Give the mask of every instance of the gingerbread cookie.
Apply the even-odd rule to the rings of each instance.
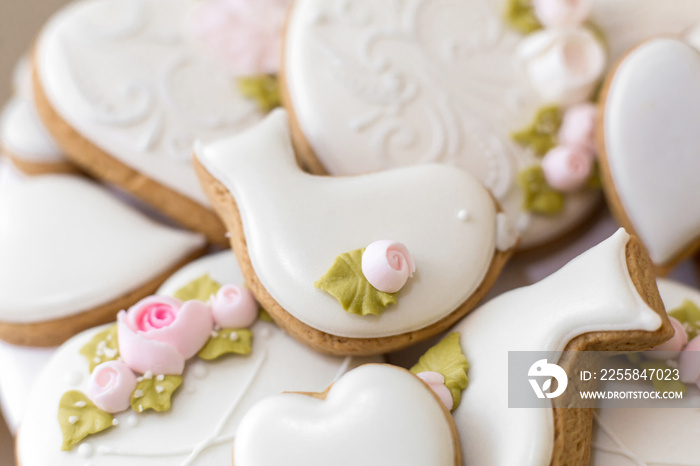
[[[237,136],[197,148],[195,165],[204,187],[231,232],[231,242],[251,289],[277,322],[294,336],[321,351],[337,354],[375,354],[401,348],[446,329],[469,311],[490,287],[517,242],[517,234],[482,185],[466,172],[447,166],[427,165],[362,176],[336,178],[307,175],[297,165],[291,143],[286,112],[278,109],[259,125]]]
[[[621,466],[649,464],[688,465],[696,463],[700,453],[695,434],[698,425],[696,401],[700,395],[696,378],[684,382],[670,380],[654,382],[654,388],[661,391],[683,391],[683,399],[649,400],[641,401],[642,407],[634,409],[604,408],[596,410],[593,436],[591,464],[598,466]],[[684,379],[688,368],[698,367],[696,363],[686,367],[678,362],[698,350],[697,341],[691,346],[688,341],[697,338],[700,297],[700,290],[674,281],[658,279],[659,291],[676,331],[673,339],[650,352],[643,353],[635,365],[631,364],[629,358],[619,357],[610,362],[612,368],[625,370],[644,369],[680,370],[680,378]],[[605,388],[611,390],[648,391],[653,381],[639,379],[631,381],[609,382]],[[692,358],[697,363],[697,352]]]
[[[463,394],[461,403],[453,413],[461,438],[464,464],[512,465],[573,464],[587,464],[590,452],[592,409],[559,407],[556,399],[548,400],[552,409],[508,409],[508,351],[591,351],[644,350],[668,340],[673,333],[655,284],[650,261],[637,240],[621,229],[613,236],[587,251],[553,274],[536,284],[505,293],[478,308],[453,328],[460,333],[461,347],[469,363],[469,384]]]
[[[78,173],[77,167],[67,161],[60,149],[44,127],[36,113],[32,102],[18,96],[12,98],[6,106],[0,119],[0,148],[3,154],[9,157],[15,166],[25,173],[30,174],[61,173]]]
[[[424,382],[404,369],[388,365],[365,365],[347,373],[323,393],[286,393],[263,400],[248,411],[241,422],[239,434],[234,442],[233,466],[267,466],[283,464],[305,466],[320,466],[335,464],[378,466],[391,465],[418,466],[461,466],[462,462],[458,435],[452,417],[440,400]],[[358,448],[348,445],[348,439],[361,433],[362,446]]]
[[[117,312],[153,292],[170,273],[203,252],[205,239],[200,235],[160,225],[118,199],[104,188],[82,178],[68,175],[47,175],[27,180],[1,183],[0,199],[0,283],[0,338],[11,343],[38,346],[55,346],[82,330],[114,319]]]
[[[602,138],[602,164],[604,185],[611,209],[619,222],[639,236],[660,274],[666,273],[679,261],[695,252],[700,246],[700,214],[692,212],[693,204],[684,202],[695,190],[694,166],[698,165],[696,149],[700,141],[692,123],[700,117],[700,90],[694,88],[700,73],[700,55],[695,48],[679,40],[662,38],[648,41],[635,48],[621,60],[607,82],[603,100],[603,117],[599,127]]]
[[[50,19],[39,36],[34,56],[35,70],[35,92],[39,114],[49,130],[69,158],[93,176],[120,186],[190,229],[204,233],[212,241],[225,244],[224,228],[210,207],[192,169],[190,158],[194,139],[211,140],[243,129],[260,119],[261,113],[256,103],[244,97],[223,64],[211,58],[191,36],[187,27],[197,2],[193,0],[82,0],[65,7]]]
[[[243,416],[257,401],[285,390],[321,390],[356,365],[379,360],[371,359],[336,358],[318,354],[295,341],[273,323],[257,318],[258,307],[245,288],[234,258],[229,250],[189,264],[167,281],[159,291],[161,295],[148,298],[119,317],[119,324],[89,330],[73,338],[59,349],[37,380],[17,438],[17,456],[21,466],[81,466],[87,463],[97,466],[139,465],[227,465],[231,463],[231,444]],[[188,355],[184,368],[179,363]],[[134,346],[141,349],[137,355],[133,353]],[[131,333],[131,325],[141,330]],[[224,328],[232,323],[238,328]],[[175,362],[175,367],[164,367]]]
[[[571,231],[588,217],[599,199],[593,138],[595,89],[610,58],[618,58],[633,42],[662,33],[679,33],[700,19],[700,4],[691,0],[675,2],[672,7],[650,0],[576,0],[472,0],[462,1],[412,0],[399,7],[390,2],[328,0],[302,0],[295,2],[288,21],[283,68],[283,96],[294,125],[295,146],[312,172],[339,175],[363,173],[425,162],[449,163],[469,170],[487,186],[522,233],[521,247],[527,248],[544,244]]]

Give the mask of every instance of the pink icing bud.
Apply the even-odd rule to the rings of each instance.
[[[127,312],[123,311],[118,314],[119,349],[122,358],[131,369],[140,373],[151,371],[156,374],[181,374],[184,368],[184,361],[195,355],[209,339],[214,323],[212,313],[208,305],[199,301],[188,301],[183,304],[174,298],[158,296],[151,296],[140,301],[130,308]]]
[[[533,0],[534,11],[537,18],[545,27],[553,28],[564,27],[573,27],[581,25],[587,18],[590,14],[592,5],[590,0]]]
[[[575,146],[557,146],[546,154],[542,161],[542,166],[547,183],[553,188],[562,192],[570,192],[575,191],[583,187],[590,176],[592,171],[594,155],[591,152],[581,147]]]
[[[651,350],[644,353],[645,356],[649,358],[663,360],[676,359],[679,355],[681,351],[688,343],[688,339],[687,334],[681,323],[676,319],[672,317],[668,317],[674,329],[674,334],[671,339],[655,347]]]
[[[409,277],[412,277],[415,270],[415,265],[413,259],[405,245],[401,243],[388,240],[380,240],[372,243],[365,250],[362,256],[362,272],[371,285],[378,290],[387,293],[394,293],[399,291],[405,284]]]
[[[597,109],[595,105],[588,103],[571,106],[565,113],[558,135],[559,144],[570,146],[579,146],[585,148],[594,154],[596,152],[595,137],[595,128],[597,113]]]
[[[695,383],[700,377],[700,336],[697,336],[688,343],[680,354],[678,367],[680,375],[680,380],[684,383]]]
[[[108,361],[100,364],[96,366],[90,377],[87,388],[87,395],[95,404],[100,409],[109,413],[117,413],[125,410],[130,407],[130,397],[137,385],[137,380],[136,376],[127,365],[120,361]]]
[[[443,375],[437,372],[431,371],[417,373],[417,377],[421,378],[434,392],[449,411],[452,410],[454,401],[450,391],[445,384],[445,379]]]
[[[216,324],[223,328],[246,328],[253,324],[257,317],[258,313],[258,304],[252,292],[245,288],[237,285],[229,284],[221,287],[214,298],[212,305],[212,312]]]
[[[275,74],[278,70],[282,45],[282,33],[290,0],[210,0],[201,3],[196,7],[190,19],[190,30],[210,53],[219,58],[232,74],[240,76],[250,76],[266,74]]]

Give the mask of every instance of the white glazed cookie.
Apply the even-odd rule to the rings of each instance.
[[[700,75],[700,55],[697,50],[682,41],[664,38],[645,42],[624,57],[609,80],[605,97],[602,127],[604,138],[603,170],[606,190],[612,209],[619,221],[637,234],[649,252],[651,258],[663,273],[681,259],[693,253],[700,243],[700,213],[693,202],[683,202],[695,198],[698,184],[695,175],[700,166],[696,151],[700,140],[694,121],[700,120],[700,90],[695,87]]]
[[[240,432],[234,442],[234,466],[268,466],[285,464],[291,466],[363,465],[370,466],[400,465],[405,466],[461,466],[458,449],[459,445],[451,416],[425,384],[405,370],[390,365],[365,365],[347,373],[323,394],[312,396],[296,393],[286,393],[261,401],[247,412],[240,425]],[[347,440],[361,434],[362,447],[346,448]]]
[[[573,229],[590,213],[599,197],[592,189],[567,194],[564,209],[553,215],[541,215],[523,211],[524,195],[518,184],[518,174],[543,160],[514,142],[512,134],[528,126],[540,108],[558,103],[556,98],[540,95],[528,72],[528,53],[543,53],[540,78],[547,79],[558,72],[555,54],[560,44],[532,41],[525,48],[525,36],[508,25],[504,18],[509,0],[411,0],[404,2],[297,0],[290,16],[284,54],[285,103],[295,116],[302,141],[297,141],[302,153],[311,152],[311,167],[336,175],[355,174],[424,162],[450,163],[468,169],[489,188],[513,223],[523,228],[522,248],[543,244]],[[659,34],[679,34],[700,19],[700,3],[693,0],[680,0],[667,5],[653,0],[594,0],[590,20],[604,34],[608,56],[614,59],[640,40]],[[587,2],[561,2],[576,5]]]
[[[0,144],[3,153],[11,158],[20,169],[26,172],[31,172],[32,168],[24,168],[28,166],[34,167],[36,172],[74,171],[55,142],[45,129],[34,108],[32,103],[17,95],[9,101],[4,110],[0,122]],[[64,164],[67,170],[59,170]]]
[[[131,410],[117,415],[118,425],[98,435],[87,438],[69,452],[61,451],[61,432],[56,417],[60,397],[66,390],[85,390],[89,376],[87,360],[79,354],[79,349],[103,328],[93,329],[78,335],[60,348],[39,377],[30,396],[30,401],[17,438],[17,455],[21,466],[82,466],[89,464],[96,466],[120,466],[127,464],[136,466],[227,465],[231,464],[231,444],[243,414],[260,399],[288,390],[322,390],[356,364],[371,362],[366,359],[336,358],[320,355],[298,343],[273,324],[259,320],[252,327],[253,337],[252,352],[246,356],[233,355],[214,362],[194,360],[187,367],[182,385],[173,397],[171,409],[166,412],[137,414]],[[173,276],[158,290],[163,294],[170,294],[206,273],[221,283],[242,284],[242,277],[230,250],[192,263]]]
[[[407,345],[440,331],[468,311],[488,288],[513,248],[517,237],[483,186],[473,177],[459,169],[436,164],[405,168],[376,174],[339,178],[308,175],[297,165],[291,145],[286,111],[277,110],[255,128],[241,134],[196,149],[197,166],[204,186],[232,234],[232,242],[252,289],[262,304],[291,333],[321,350],[339,353],[377,353]],[[415,273],[379,316],[349,312],[319,283],[340,255],[385,239],[402,243],[414,263]],[[364,268],[359,276],[360,284],[349,301],[363,304]]]
[[[469,363],[469,384],[458,407],[453,413],[461,438],[464,464],[500,466],[558,464],[559,454],[573,464],[582,464],[588,452],[586,438],[590,441],[590,420],[574,429],[575,445],[568,444],[567,432],[555,432],[555,409],[508,409],[508,351],[559,351],[571,348],[570,343],[583,335],[593,334],[592,345],[610,339],[606,349],[614,350],[615,345],[627,344],[643,335],[655,335],[646,349],[668,338],[670,324],[662,322],[663,307],[659,304],[652,309],[646,301],[649,297],[640,295],[639,284],[648,294],[656,293],[652,279],[641,285],[651,270],[631,270],[635,262],[629,257],[628,244],[633,240],[621,228],[616,234],[581,255],[550,276],[533,285],[508,292],[481,306],[456,325],[454,330],[460,333],[462,349]],[[566,416],[577,409],[561,409],[557,415]]]
[[[190,0],[81,0],[68,6],[55,15],[45,26],[37,42],[35,60],[40,114],[69,157],[95,175],[124,187],[190,228],[202,230],[212,239],[217,233],[214,226],[193,220],[193,211],[203,210],[208,222],[217,223],[213,213],[207,215],[209,204],[197,181],[190,162],[193,140],[197,139],[210,140],[239,131],[261,118],[256,104],[241,96],[224,67],[203,53],[186,31],[187,17],[198,2]],[[104,165],[115,162],[129,170],[130,176],[117,177],[118,171]],[[145,189],[135,179],[144,177],[164,191]],[[78,133],[66,140],[65,132],[56,133],[55,127],[64,125]],[[76,138],[100,152],[88,154],[83,145],[76,147]]]
[[[201,252],[205,242],[203,236],[160,225],[118,199],[104,188],[82,178],[66,175],[48,175],[21,181],[2,183],[0,194],[0,283],[0,336],[10,342],[43,346],[56,345],[81,330],[113,319],[116,312],[155,290],[160,282],[175,269]]]
[[[612,408],[598,409],[595,418],[591,464],[595,466],[690,465],[697,463],[700,456],[700,447],[697,441],[697,429],[700,424],[698,405],[700,398],[700,389],[694,384],[686,384],[687,391],[683,394],[683,400],[653,400],[653,407],[636,409]],[[682,305],[685,300],[690,300],[700,306],[700,292],[695,288],[665,279],[659,279],[658,288],[668,312]],[[648,390],[649,382],[619,382],[619,390]]]

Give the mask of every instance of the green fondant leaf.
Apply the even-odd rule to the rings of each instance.
[[[700,332],[700,308],[693,302],[687,299],[682,302],[680,306],[668,312],[668,315],[676,319],[682,324],[688,335],[688,340],[691,340],[697,336]]]
[[[428,350],[410,370],[414,374],[429,371],[441,373],[445,378],[445,384],[452,394],[453,402],[453,410],[457,408],[461,400],[463,390],[466,389],[468,383],[467,372],[469,365],[466,358],[462,352],[460,341],[460,333],[454,332],[444,338],[437,344]]]
[[[533,6],[531,0],[509,0],[506,7],[505,16],[506,22],[514,29],[524,34],[528,34],[533,32],[542,28],[541,24],[535,15]]]
[[[595,162],[593,168],[592,173],[587,182],[585,186],[589,189],[597,190],[602,189],[602,183],[600,175],[600,170],[599,166],[597,162]]]
[[[75,445],[88,436],[105,430],[113,426],[114,419],[112,415],[103,411],[98,408],[90,401],[86,395],[78,391],[69,391],[64,394],[59,402],[58,417],[59,424],[62,432],[63,440],[61,449],[64,451],[70,451]]]
[[[548,151],[556,146],[557,142],[557,134],[561,125],[562,117],[560,109],[555,106],[549,106],[540,109],[535,116],[530,126],[512,134],[512,139],[522,146],[530,149],[538,156],[544,156]]]
[[[226,354],[233,354],[246,355],[250,353],[252,348],[252,331],[248,329],[223,329],[216,332],[207,342],[203,348],[199,351],[198,356],[205,360],[214,360]]]
[[[80,354],[84,356],[89,362],[89,369],[91,373],[96,366],[104,362],[115,360],[119,357],[118,342],[118,334],[117,325],[113,324],[104,330],[95,335],[90,341],[80,349]]]
[[[653,377],[651,380],[655,391],[660,392],[686,392],[686,385],[678,380],[663,380]],[[638,365],[643,369],[649,369],[666,371],[668,369],[672,369],[665,361],[655,360],[644,360]]]
[[[559,212],[563,209],[565,199],[563,194],[551,188],[546,181],[544,173],[540,166],[535,165],[520,172],[518,176],[518,183],[524,193],[523,209],[530,212],[547,215],[553,215]]]
[[[381,315],[384,311],[386,306],[397,302],[397,293],[387,293],[379,291],[368,282],[363,273],[361,267],[363,248],[351,251],[337,256],[333,264],[323,277],[315,283],[315,287],[325,291],[335,297],[346,311],[363,316],[370,314],[375,315]]]
[[[175,375],[157,375],[148,375],[140,378],[136,388],[131,396],[131,406],[133,410],[140,413],[150,409],[160,412],[169,410],[171,406],[171,398],[174,393],[181,384],[183,380],[181,376]]]
[[[265,310],[266,309],[261,308],[258,312],[258,319],[263,320],[266,322],[274,322],[270,316],[270,313]]]
[[[258,75],[260,76],[241,77],[237,78],[237,86],[239,91],[247,98],[254,101],[263,112],[268,112],[281,105],[281,98],[278,79],[273,75]]]
[[[219,291],[222,285],[212,279],[207,273],[189,283],[175,292],[174,297],[182,301],[195,300],[206,302]]]

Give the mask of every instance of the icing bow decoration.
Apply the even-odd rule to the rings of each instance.
[[[190,18],[190,30],[206,50],[220,62],[237,80],[239,91],[244,95],[257,103],[261,110],[268,111],[280,105],[279,87],[276,77],[279,67],[283,31],[290,0],[207,0],[200,3],[194,10]]]
[[[64,394],[59,405],[59,422],[64,436],[63,449],[69,450],[84,438],[118,424],[112,415],[132,408],[139,413],[147,410],[164,411],[170,409],[171,397],[180,385],[187,360],[196,356],[205,360],[212,360],[227,354],[247,355],[251,352],[252,333],[249,328],[258,317],[260,309],[251,291],[238,285],[228,284],[223,286],[212,280],[207,275],[192,282],[176,293],[179,298],[164,296],[149,296],[117,315],[117,323],[94,336],[92,340],[81,349],[81,353],[89,360],[91,373],[85,394],[74,390]]]
[[[535,165],[520,173],[519,183],[525,194],[524,210],[542,214],[555,214],[563,209],[565,200],[563,194],[578,191],[587,187],[597,187],[596,154],[594,135],[596,108],[591,102],[594,92],[602,77],[607,62],[607,53],[599,31],[586,22],[592,9],[591,0],[511,0],[506,15],[511,25],[527,34],[518,46],[518,54],[533,87],[548,105],[540,110],[529,127],[513,134],[513,139],[521,145],[530,148],[534,154],[543,158],[540,166]]]
[[[405,285],[408,279],[412,277],[416,269],[413,258],[404,244],[389,240],[380,240],[372,243],[364,249],[359,249],[339,255],[324,276],[315,283],[316,287],[327,292],[336,298],[346,311],[360,315],[381,315],[387,305],[397,303],[397,294]]]

